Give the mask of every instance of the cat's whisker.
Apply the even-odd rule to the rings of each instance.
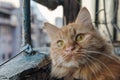
[[[111,71],[108,67],[108,66],[104,64],[104,63],[96,58],[89,55],[86,56],[91,57],[89,58],[93,59],[103,65],[110,73],[114,80],[115,77]]]
[[[92,65],[93,64],[97,69],[96,65],[92,62],[93,61],[88,58],[90,57],[88,57],[84,54],[80,55],[84,57],[87,59],[87,62],[86,61],[87,66],[93,73],[96,79],[97,80],[96,71],[95,73],[94,69],[91,68],[89,62],[88,61],[90,61]],[[86,66],[86,65],[85,65],[85,66]]]
[[[64,60],[65,62],[65,57],[63,57],[62,60],[57,61],[59,62],[59,64],[58,62],[56,66],[58,66],[62,64],[63,64]]]
[[[59,66],[60,65],[65,61],[65,57],[67,56],[63,55],[62,56],[62,60],[60,59],[57,58],[59,57],[55,57],[56,59],[54,60],[58,60],[59,64],[58,62],[55,66]],[[55,53],[58,54],[58,52]]]
[[[61,59],[58,61],[59,63],[58,62],[56,66],[62,65],[61,64],[66,64],[64,63],[67,56],[67,55],[62,55],[62,60]],[[58,60],[58,59],[55,59]],[[57,57],[56,57],[57,58]]]
[[[96,72],[94,71],[95,70],[91,68],[89,63],[88,62],[86,63],[88,67],[93,73],[96,79],[97,80]],[[96,65],[87,57],[86,57],[91,63],[92,64],[96,67]]]
[[[101,53],[102,52],[92,51],[85,51],[86,53],[91,54],[97,54],[105,56],[115,61],[120,64],[120,62],[115,58],[109,55]]]

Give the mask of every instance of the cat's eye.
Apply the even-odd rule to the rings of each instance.
[[[83,34],[79,34],[77,35],[75,40],[78,41],[79,41],[83,40],[85,35]]]
[[[58,41],[57,42],[57,46],[59,47],[63,47],[64,45],[64,41],[60,40]]]

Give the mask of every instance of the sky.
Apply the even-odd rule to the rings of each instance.
[[[58,17],[62,18],[63,16],[63,10],[62,6],[57,7],[56,9],[52,11],[45,7],[45,6],[38,4],[37,5],[37,6],[42,15],[49,21],[47,22],[53,23],[51,24],[55,24],[55,18]]]

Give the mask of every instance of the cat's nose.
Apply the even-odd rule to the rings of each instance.
[[[65,51],[68,52],[70,52],[74,50],[76,48],[72,46],[68,46],[70,47],[66,47]]]

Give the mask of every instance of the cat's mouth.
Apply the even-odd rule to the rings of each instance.
[[[72,58],[75,57],[80,57],[81,54],[82,56],[82,52],[80,51],[74,51],[76,52],[72,52],[66,53],[66,57]]]
[[[86,62],[86,60],[84,56],[81,56],[84,54],[80,53],[82,51],[78,51],[76,52],[72,52],[68,54],[64,55],[63,59],[64,57],[63,61],[64,59],[65,64],[64,65],[68,67],[79,67],[80,64],[85,64]]]
[[[67,53],[67,57],[74,57],[76,55],[72,53],[69,53],[68,55]]]
[[[72,58],[78,56],[78,55],[79,54],[75,53],[72,52],[68,54],[65,56]]]

